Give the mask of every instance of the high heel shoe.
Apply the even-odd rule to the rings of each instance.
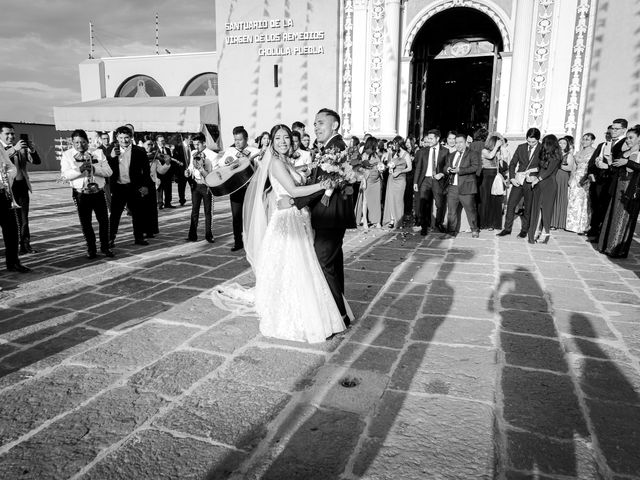
[[[550,234],[548,233],[544,234],[541,234],[538,240],[537,239],[537,243],[546,244],[548,244],[550,238]]]

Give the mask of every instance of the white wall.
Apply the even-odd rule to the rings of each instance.
[[[167,96],[179,96],[185,85],[195,76],[207,72],[217,72],[217,64],[218,58],[216,52],[124,57],[111,57],[98,60],[88,60],[80,64],[80,73],[82,100],[85,101],[114,96],[119,86],[130,77],[140,74],[148,75],[156,80],[163,88]],[[104,89],[99,89],[100,83],[98,69],[103,69]]]
[[[338,100],[339,71],[340,0],[325,0],[318,2],[307,0],[271,0],[267,3],[262,0],[216,0],[216,22],[217,46],[219,54],[218,75],[221,123],[223,142],[228,145],[232,139],[233,126],[244,125],[251,138],[281,122],[290,126],[294,121],[303,121],[312,135],[312,126],[315,113],[323,107],[339,110],[340,104]],[[323,46],[325,53],[309,55],[287,55],[259,56],[259,48],[295,47],[306,43],[297,41],[227,44],[226,37],[233,36],[303,31],[324,31],[324,41],[306,41],[308,46]],[[281,20],[287,18],[294,21],[293,27],[226,31],[224,23],[260,20]],[[279,87],[274,87],[274,64],[278,67]]]

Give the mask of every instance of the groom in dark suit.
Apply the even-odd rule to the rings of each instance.
[[[324,206],[320,201],[324,193],[323,191],[304,197],[289,199],[289,203],[300,209],[308,206],[311,213],[311,222],[315,232],[314,248],[333,297],[346,325],[350,324],[351,320],[347,313],[344,300],[344,269],[342,248],[344,235],[347,228],[356,228],[355,212],[353,194],[345,194],[336,190],[331,197],[328,206]],[[324,108],[317,113],[314,124],[317,141],[321,145],[321,152],[331,149],[344,151],[347,147],[342,137],[338,132],[340,125],[340,117],[335,111]],[[312,184],[320,180],[317,170],[312,173]]]

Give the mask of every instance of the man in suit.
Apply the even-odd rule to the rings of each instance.
[[[356,228],[355,212],[353,194],[357,189],[352,186],[346,188],[344,192],[335,191],[330,198],[328,207],[321,204],[321,200],[325,192],[321,191],[312,195],[293,199],[289,197],[279,200],[278,207],[283,208],[295,205],[299,210],[307,206],[311,209],[311,222],[315,233],[314,248],[321,267],[339,311],[342,315],[346,326],[351,323],[344,300],[344,267],[342,246],[345,232],[347,228]],[[334,111],[326,108],[320,110],[315,117],[314,127],[318,143],[323,145],[321,153],[328,150],[344,151],[347,147],[342,137],[338,132],[340,125],[340,116]],[[313,182],[321,181],[321,177],[316,168],[312,174]]]
[[[2,181],[0,181],[0,225],[5,247],[5,253],[6,267],[8,271],[24,273],[31,271],[31,269],[21,264],[18,254],[18,226],[17,215],[11,204],[11,188],[17,173],[17,168],[9,159],[8,155],[4,149],[0,149],[0,169],[2,169]]]
[[[587,234],[592,243],[597,241],[612,195],[611,188],[614,177],[613,171],[609,168],[612,162],[622,157],[622,147],[624,146],[628,124],[627,119],[615,119],[608,129],[612,138],[598,145],[591,158],[588,165],[587,173],[592,181],[589,190],[592,213],[590,228]]]
[[[174,155],[174,151],[167,145],[165,136],[159,133],[156,137],[156,141],[157,151],[159,155],[163,155],[162,159],[169,158],[171,168],[166,173],[162,174],[158,173],[158,177],[160,181],[160,185],[159,189],[161,193],[158,197],[159,201],[158,209],[168,208],[172,209],[176,207],[172,203],[172,187],[175,170]]]
[[[476,178],[477,172],[481,165],[480,155],[467,147],[466,134],[456,134],[456,151],[449,154],[447,164],[447,171],[449,175],[449,184],[447,196],[448,222],[448,229],[450,234],[455,236],[459,228],[461,212],[464,207],[472,232],[472,238],[479,238],[479,232],[475,196],[478,192]]]
[[[440,131],[436,129],[428,130],[426,138],[427,147],[419,149],[415,157],[415,170],[413,190],[418,194],[420,203],[418,210],[420,214],[421,235],[425,237],[431,224],[432,208],[435,199],[436,213],[435,228],[441,231],[445,231],[443,223],[445,207],[444,200],[444,194],[446,187],[445,171],[447,162],[448,151],[440,146]]]
[[[132,130],[125,125],[115,130],[117,143],[111,147],[108,158],[109,165],[113,173],[110,179],[110,187],[112,196],[111,203],[110,232],[110,241],[109,248],[113,248],[121,217],[125,207],[128,207],[131,212],[135,245],[146,245],[150,244],[144,239],[145,222],[142,197],[151,194],[148,187],[150,175],[150,167],[145,150],[132,144]]]
[[[180,206],[184,206],[186,203],[186,186],[188,181],[185,173],[187,168],[189,165],[190,152],[185,152],[184,145],[180,135],[176,134],[171,137],[169,146],[172,152],[174,177],[177,185],[178,194]]]
[[[27,168],[29,163],[36,165],[41,164],[41,160],[32,143],[25,138],[22,138],[16,142],[15,131],[13,125],[3,122],[0,126],[0,143],[8,155],[12,163],[16,166],[17,172],[12,188],[13,196],[17,204],[21,206],[17,213],[18,219],[20,254],[35,253],[36,251],[31,247],[30,242],[29,216],[30,196],[32,189]]]
[[[526,134],[526,142],[518,146],[509,164],[509,176],[512,187],[509,196],[505,221],[503,230],[496,235],[499,236],[506,236],[511,234],[517,207],[524,197],[524,211],[521,218],[521,230],[517,237],[521,238],[526,238],[530,225],[530,221],[533,196],[533,192],[531,184],[523,181],[523,175],[516,175],[516,173],[523,173],[530,169],[532,164],[537,164],[536,159],[540,156],[541,147],[540,143],[541,133],[538,128],[530,128]]]

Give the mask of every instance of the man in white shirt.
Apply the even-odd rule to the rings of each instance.
[[[245,193],[247,189],[247,185],[241,188],[230,195],[234,240],[234,244],[231,250],[233,252],[243,249],[244,247],[242,235],[243,231],[243,218],[242,213]],[[242,157],[252,157],[260,153],[259,148],[247,146],[248,134],[243,126],[238,126],[233,129],[234,145],[226,150],[221,158],[226,159],[230,157],[238,160]]]
[[[61,176],[71,184],[73,200],[74,200],[87,246],[87,258],[94,259],[97,255],[95,233],[92,224],[92,216],[94,212],[98,222],[101,252],[108,257],[113,257],[114,253],[109,247],[109,219],[106,198],[104,190],[106,179],[112,175],[112,171],[102,150],[98,148],[92,152],[87,151],[89,147],[88,136],[84,130],[75,130],[72,134],[73,147],[63,153],[61,163]]]
[[[444,171],[447,161],[448,151],[440,146],[440,130],[433,129],[428,131],[424,139],[425,147],[417,151],[415,158],[415,171],[413,189],[417,196],[416,208],[419,218],[421,236],[428,235],[428,230],[431,226],[432,207],[435,200],[436,211],[435,226],[440,232],[445,232],[444,221],[445,204],[444,200],[446,186],[444,182],[445,178]]]
[[[31,164],[37,165],[41,164],[41,160],[32,143],[28,139],[26,135],[21,135],[21,140],[15,141],[15,131],[13,125],[6,123],[0,123],[0,147],[4,148],[9,157],[10,161],[17,167],[17,173],[12,188],[12,194],[17,204],[21,207],[18,211],[18,220],[20,243],[20,254],[35,253],[30,244],[29,213],[31,186],[28,170],[28,165]]]
[[[27,273],[32,270],[21,264],[18,255],[18,238],[19,240],[17,214],[14,208],[12,208],[12,195],[11,188],[17,173],[17,168],[10,160],[8,155],[4,149],[0,149],[0,225],[5,247],[5,253],[6,267],[8,271],[13,272]]]
[[[143,197],[150,194],[149,190],[150,168],[145,150],[141,147],[132,145],[133,134],[130,128],[126,126],[121,126],[116,131],[117,142],[109,152],[108,161],[113,174],[110,178],[110,186],[112,197],[111,204],[110,229],[110,248],[114,247],[121,217],[125,207],[128,207],[131,213],[135,245],[149,246],[149,241],[144,239],[145,227]]]
[[[192,201],[192,206],[190,226],[187,241],[194,242],[198,241],[197,234],[201,203],[204,203],[205,227],[205,238],[207,242],[214,243],[214,239],[212,227],[214,199],[209,187],[205,184],[205,178],[218,164],[217,155],[210,149],[206,147],[206,139],[203,133],[198,133],[192,139],[195,150],[190,153],[191,161],[185,172],[185,176],[191,179],[192,189],[191,193]]]

